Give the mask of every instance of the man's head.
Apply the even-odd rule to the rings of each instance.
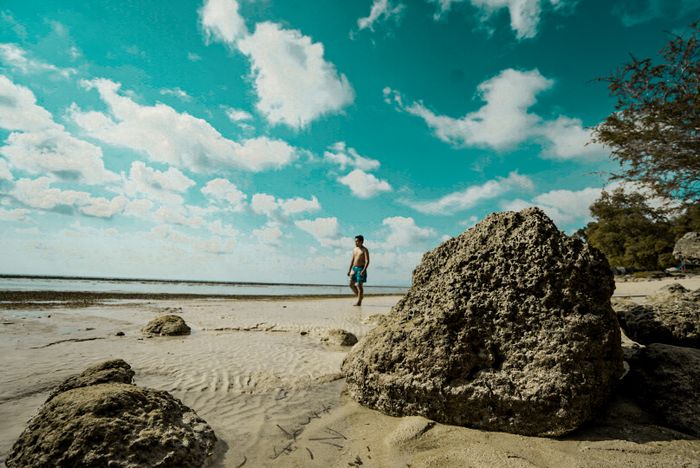
[[[355,241],[355,245],[358,246],[362,245],[364,241],[364,237],[362,235],[358,235],[354,237]]]

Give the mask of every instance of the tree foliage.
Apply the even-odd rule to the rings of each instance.
[[[660,52],[662,63],[654,63],[650,58],[640,59],[632,57],[630,62],[602,80],[607,82],[610,93],[616,100],[615,111],[594,129],[594,140],[611,148],[612,158],[620,164],[620,172],[614,174],[612,178],[638,182],[653,189],[660,196],[678,200],[685,205],[700,201],[700,64],[699,25],[694,23],[689,34],[685,37],[675,35]]]

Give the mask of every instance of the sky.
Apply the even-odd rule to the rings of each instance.
[[[591,129],[614,110],[614,103],[600,79],[634,57],[654,57],[673,33],[682,34],[700,14],[700,0],[248,0],[108,1],[2,0],[0,10],[0,274],[13,274],[336,284],[345,284],[354,235],[363,234],[371,256],[368,285],[407,285],[423,253],[467,229],[492,212],[540,206],[564,232],[572,233],[591,220],[588,207],[608,184],[607,174],[616,167],[607,148],[591,142]]]

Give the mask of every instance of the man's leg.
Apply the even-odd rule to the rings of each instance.
[[[357,286],[358,292],[357,294],[358,298],[356,305],[361,305],[363,298],[363,286],[361,282],[358,282]]]
[[[350,282],[350,284],[349,285],[355,296],[357,296],[359,292],[355,282],[354,277]]]

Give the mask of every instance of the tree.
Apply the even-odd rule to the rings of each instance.
[[[637,182],[652,189],[660,196],[678,200],[684,205],[700,202],[700,72],[698,35],[700,31],[699,23],[693,23],[687,37],[675,35],[660,52],[662,63],[656,64],[650,59],[639,59],[632,57],[630,62],[602,80],[607,82],[611,96],[616,98],[615,111],[593,130],[594,140],[611,148],[611,157],[619,163],[621,170],[611,178]]]
[[[672,223],[666,218],[664,211],[650,207],[647,203],[644,195],[637,192],[626,193],[623,189],[619,188],[610,193],[604,191],[599,199],[591,205],[590,210],[595,220],[578,233],[590,243],[605,254],[612,267],[623,267],[629,270],[658,270],[672,266],[676,263],[672,256],[675,239]]]

